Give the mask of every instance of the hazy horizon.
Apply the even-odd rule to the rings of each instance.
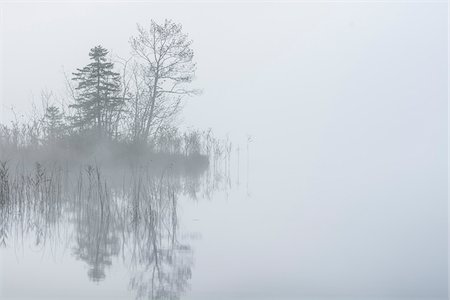
[[[197,70],[193,86],[202,89],[203,94],[189,98],[180,117],[182,126],[201,130],[211,128],[219,137],[229,135],[234,146],[241,145],[241,181],[245,176],[246,138],[250,135],[250,196],[231,191],[229,200],[201,201],[185,209],[189,225],[204,234],[195,253],[196,266],[193,272],[191,297],[276,296],[364,296],[447,297],[448,231],[447,227],[448,103],[448,2],[361,2],[235,3],[179,2],[161,3],[0,3],[1,68],[0,81],[0,123],[8,123],[13,117],[9,107],[14,106],[18,112],[29,112],[32,99],[38,105],[40,90],[47,89],[60,96],[64,95],[64,69],[68,74],[88,63],[88,50],[99,44],[121,58],[130,56],[129,38],[137,33],[136,24],[148,26],[151,19],[160,22],[167,18],[181,24],[192,40]],[[21,287],[10,286],[10,293]]]

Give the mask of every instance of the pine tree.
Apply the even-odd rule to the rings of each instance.
[[[52,105],[48,107],[47,106],[46,111],[44,117],[45,128],[48,140],[53,141],[60,137],[63,133],[64,124],[63,123],[63,115],[60,111],[58,107]]]
[[[105,134],[112,137],[117,127],[117,123],[125,100],[120,95],[121,88],[120,81],[120,74],[113,71],[114,64],[107,59],[108,50],[99,45],[90,50],[89,55],[91,63],[73,73],[74,77],[73,80],[77,82],[76,91],[76,102],[69,107],[76,109],[76,116],[73,126],[82,130],[87,129],[96,129],[99,134]]]

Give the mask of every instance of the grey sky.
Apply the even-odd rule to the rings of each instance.
[[[206,126],[222,123],[229,127],[226,117],[231,115],[241,131],[254,131],[270,118],[274,124],[291,119],[298,110],[305,111],[327,101],[339,104],[338,98],[351,98],[370,91],[375,98],[377,91],[391,91],[389,97],[398,98],[396,93],[407,93],[405,86],[420,88],[421,76],[432,73],[437,80],[442,80],[434,70],[440,64],[441,73],[447,67],[441,63],[446,49],[446,15],[445,4],[328,3],[314,4],[303,3],[289,4],[262,3],[232,4],[173,3],[169,4],[106,3],[80,4],[25,3],[25,4],[2,4],[2,108],[8,118],[7,110],[12,104],[20,111],[26,111],[34,94],[36,103],[41,89],[46,88],[62,94],[64,89],[63,68],[69,73],[86,63],[89,49],[100,43],[116,54],[124,57],[129,55],[128,39],[136,32],[136,23],[147,24],[151,18],[159,20],[169,17],[181,23],[194,41],[198,68],[196,84],[204,90],[204,95],[189,101],[185,118],[188,122]],[[256,108],[261,118],[246,118],[250,114],[255,115]]]

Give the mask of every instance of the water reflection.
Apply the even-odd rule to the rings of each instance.
[[[116,263],[123,264],[130,274],[129,288],[134,291],[136,299],[177,299],[189,286],[193,264],[193,253],[188,239],[181,239],[177,210],[180,196],[184,195],[189,198],[210,197],[215,190],[226,187],[229,181],[219,170],[217,166],[210,167],[206,162],[201,168],[197,162],[194,167],[169,164],[163,168],[154,168],[150,165],[129,164],[128,168],[92,165],[67,166],[57,163],[35,164],[32,168],[17,162],[12,169],[11,164],[1,163],[0,168],[0,246],[5,247],[31,247],[38,250],[44,251],[53,247],[66,247],[74,257],[88,266],[87,275],[91,281],[99,283],[108,276],[108,268]]]

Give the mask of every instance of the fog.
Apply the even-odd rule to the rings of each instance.
[[[52,90],[59,100],[67,97],[64,75],[88,63],[88,50],[99,44],[110,50],[112,56],[127,57],[131,55],[128,40],[137,33],[136,24],[148,25],[151,18],[161,23],[167,17],[180,24],[193,41],[197,70],[192,86],[203,90],[200,95],[188,97],[179,118],[180,128],[208,130],[232,143],[232,150],[217,172],[228,184],[213,187],[214,193],[197,197],[179,192],[178,212],[180,236],[196,238],[189,241],[192,252],[191,276],[182,292],[171,294],[174,299],[273,299],[309,297],[447,298],[448,275],[447,178],[448,7],[446,2],[420,3],[349,2],[295,3],[110,3],[1,3],[1,108],[0,123],[6,124],[15,119],[10,107],[14,106],[19,119],[29,119],[33,100],[40,107],[39,95],[42,89]],[[114,260],[99,284],[88,280],[87,269],[58,241],[54,256],[37,254],[17,241],[1,251],[2,296],[30,298],[37,296],[48,297],[111,298],[134,299],[125,263]],[[207,177],[214,163],[202,165],[200,174],[183,173],[181,181]],[[101,232],[105,224],[101,222],[91,228]],[[127,174],[125,167],[111,173]],[[130,228],[121,231],[130,234]]]

